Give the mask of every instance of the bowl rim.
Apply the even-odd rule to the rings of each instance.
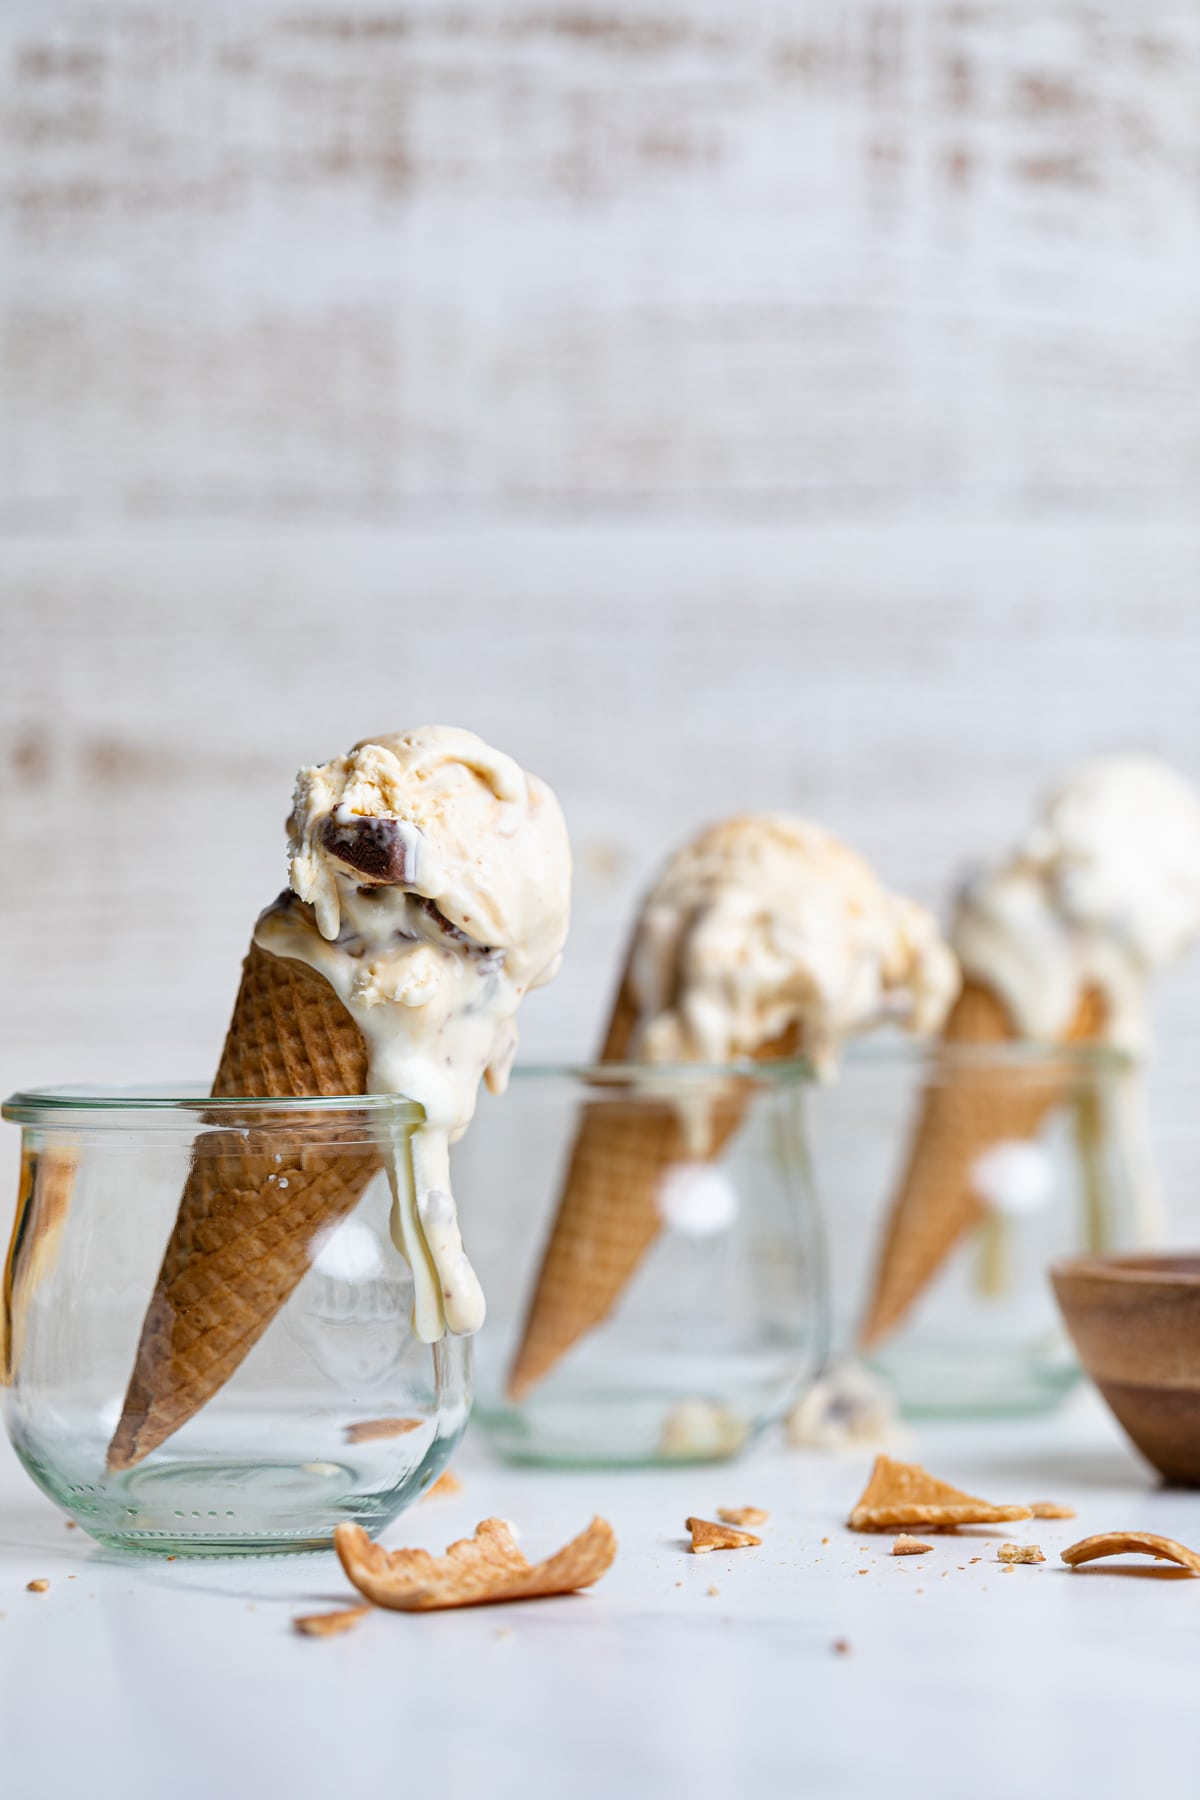
[[[1200,1248],[1193,1250],[1156,1251],[1152,1250],[1087,1254],[1075,1257],[1060,1258],[1051,1263],[1049,1273],[1054,1281],[1080,1277],[1123,1285],[1160,1286],[1171,1284],[1200,1289]],[[1188,1269],[1170,1266],[1175,1259],[1194,1262],[1194,1268]]]

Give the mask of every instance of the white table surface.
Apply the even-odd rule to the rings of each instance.
[[[842,1523],[867,1471],[870,1455],[761,1450],[740,1466],[656,1472],[550,1474],[495,1465],[477,1440],[460,1452],[461,1497],[425,1503],[391,1527],[384,1541],[441,1548],[490,1512],[514,1519],[530,1556],[553,1550],[599,1510],[614,1523],[621,1545],[616,1567],[587,1596],[421,1617],[378,1613],[343,1638],[303,1640],[290,1628],[293,1615],[343,1602],[349,1591],[333,1556],[150,1564],[112,1556],[68,1528],[4,1449],[0,1454],[0,1792],[9,1800],[65,1795],[194,1796],[382,1794],[779,1796],[1121,1797],[1195,1781],[1200,1739],[1200,1580],[1168,1572],[1068,1571],[1057,1552],[1075,1538],[1109,1527],[1150,1528],[1200,1545],[1200,1494],[1159,1491],[1091,1400],[1049,1420],[921,1428],[914,1447],[933,1472],[995,1500],[1057,1499],[1077,1505],[1079,1517],[935,1539],[931,1555],[894,1559],[889,1538],[850,1533]],[[694,1556],[684,1550],[684,1515],[747,1502],[770,1509],[762,1549]],[[1006,1572],[994,1556],[1005,1536],[1041,1543],[1048,1561]],[[25,1583],[44,1575],[51,1590],[32,1595]]]

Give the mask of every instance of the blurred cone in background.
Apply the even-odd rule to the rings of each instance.
[[[926,1094],[905,1171],[891,1208],[870,1304],[858,1339],[863,1350],[876,1346],[899,1326],[960,1241],[986,1214],[986,1202],[975,1186],[973,1172],[980,1156],[997,1144],[1030,1141],[1069,1091],[1070,1077],[1065,1065],[1060,1074],[1052,1065],[1033,1071],[997,1069],[994,1063],[972,1068],[968,1053],[957,1063],[951,1058]],[[1002,1001],[988,987],[969,981],[958,998],[943,1034],[943,1044],[966,1051],[1021,1042]],[[1062,1045],[1098,1043],[1104,1030],[1105,1006],[1097,989],[1085,990]]]
[[[698,1158],[690,1141],[687,1121],[668,1097],[656,1102],[644,1094],[626,1101],[615,1088],[612,1098],[588,1104],[574,1143],[555,1218],[507,1386],[513,1401],[522,1400],[579,1340],[611,1314],[663,1226],[659,1194],[666,1171],[681,1164],[715,1161],[742,1121],[751,1098],[726,1079],[706,1106],[706,1152]],[[627,963],[600,1059],[615,1064],[626,1060],[639,1017]],[[794,1029],[759,1050],[751,1060],[765,1061],[798,1054],[798,1032]]]

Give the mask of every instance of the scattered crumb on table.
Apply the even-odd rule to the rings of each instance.
[[[998,1551],[998,1559],[1010,1567],[1017,1564],[1035,1564],[1044,1562],[1045,1558],[1040,1546],[1036,1544],[1019,1545],[1009,1542],[1001,1545]]]

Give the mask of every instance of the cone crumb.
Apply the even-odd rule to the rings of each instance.
[[[761,1539],[750,1533],[690,1515],[684,1523],[691,1536],[691,1549],[694,1554],[708,1553],[714,1550],[761,1546]]]
[[[710,1585],[707,1590],[707,1595],[710,1597],[715,1597],[719,1595],[720,1591],[719,1587],[715,1585]]]
[[[325,1637],[342,1634],[354,1628],[372,1609],[365,1605],[319,1614],[299,1616],[293,1619],[294,1629],[301,1635],[312,1637]]]
[[[27,1591],[34,1593],[42,1593],[48,1591],[50,1587],[50,1581],[45,1578],[38,1578],[29,1581],[27,1584]]]
[[[1077,1516],[1076,1509],[1068,1505],[1047,1501],[1030,1502],[1030,1510],[1034,1518],[1046,1520],[1067,1519],[1073,1519]]]
[[[931,1545],[905,1533],[900,1533],[894,1542],[891,1553],[894,1557],[925,1553],[933,1550]]]
[[[387,1417],[354,1422],[345,1426],[344,1433],[347,1443],[354,1445],[387,1440],[406,1435],[421,1428],[424,1421],[418,1418],[404,1417]]]
[[[423,1497],[425,1500],[451,1498],[463,1492],[463,1482],[448,1468],[429,1489]]]
[[[717,1513],[717,1518],[727,1524],[739,1527],[755,1527],[764,1525],[768,1521],[769,1515],[766,1511],[754,1506],[743,1506],[739,1507],[719,1507]]]
[[[1019,1545],[1012,1543],[1004,1543],[999,1548],[997,1554],[1000,1561],[1011,1567],[1017,1564],[1034,1564],[1044,1562],[1045,1558],[1040,1546],[1035,1544]]]
[[[852,1653],[852,1645],[850,1641],[842,1636],[833,1640],[831,1647],[835,1654],[844,1656]]]

